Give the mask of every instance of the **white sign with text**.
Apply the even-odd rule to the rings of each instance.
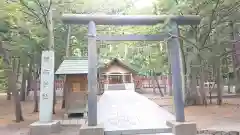
[[[41,65],[41,69],[40,88],[40,102],[39,121],[41,122],[48,122],[52,121],[53,100],[54,84],[54,62],[55,64],[54,57],[54,51],[48,50],[50,51],[44,51],[42,52]]]

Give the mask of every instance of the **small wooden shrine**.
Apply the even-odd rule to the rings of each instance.
[[[57,75],[65,75],[64,91],[66,96],[66,112],[64,113],[69,114],[82,113],[86,113],[87,109],[87,99],[88,83],[87,79],[88,69],[88,62],[87,58],[73,57],[68,57],[61,63],[59,67],[55,73]],[[135,71],[118,59],[114,58],[114,59],[107,63],[102,63],[98,70],[99,93],[103,92],[104,86],[106,84],[123,84],[133,83],[133,79],[136,73]]]
[[[104,80],[106,83],[111,84],[131,83],[133,83],[134,77],[136,75],[136,71],[129,67],[129,65],[120,60],[116,58],[112,59],[114,60],[111,60],[101,68],[101,76]]]
[[[65,93],[66,98],[65,102],[66,108],[65,106],[66,111],[65,113],[67,114],[84,113],[88,110],[86,109],[87,105],[87,96],[88,84],[87,80],[88,66],[88,62],[87,58],[72,57],[68,57],[70,58],[67,58],[61,63],[59,67],[55,73],[57,75],[65,75],[64,91]]]

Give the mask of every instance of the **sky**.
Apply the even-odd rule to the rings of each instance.
[[[136,8],[139,9],[151,6],[154,4],[152,3],[156,0],[137,0],[139,1],[135,3]]]

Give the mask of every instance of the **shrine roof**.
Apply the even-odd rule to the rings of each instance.
[[[114,58],[108,61],[108,62],[101,66],[102,70],[103,70],[109,67],[114,64],[117,64],[122,67],[128,70],[133,73],[137,74],[137,72],[135,68],[133,68],[133,66],[127,62],[123,60],[121,60],[117,58]]]
[[[88,72],[88,62],[87,58],[81,57],[67,57],[69,58],[65,58],[63,62],[61,63],[59,67],[55,73],[56,74],[60,75],[77,74],[87,74]]]
[[[88,58],[86,57],[66,57],[62,63],[61,63],[59,67],[55,73],[55,74],[60,75],[78,74],[87,74],[88,72]],[[114,59],[110,59],[106,62],[101,61],[99,64],[100,71],[101,70],[103,70],[116,63],[117,64],[122,67],[125,68],[133,73],[137,73],[137,72],[131,65],[124,61],[117,58],[112,58]]]

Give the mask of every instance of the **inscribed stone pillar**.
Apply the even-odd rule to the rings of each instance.
[[[41,73],[40,92],[40,104],[39,121],[42,122],[48,122],[52,121],[53,100],[54,81],[54,51],[50,50],[48,51],[44,51],[42,52],[41,67]]]

